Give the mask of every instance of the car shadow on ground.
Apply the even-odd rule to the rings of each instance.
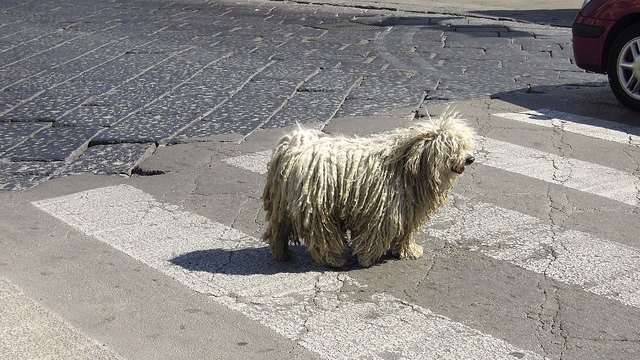
[[[532,33],[525,31],[514,30],[504,24],[466,24],[460,22],[465,16],[430,16],[406,16],[402,17],[390,16],[360,16],[347,23],[343,22],[335,23],[324,23],[317,26],[318,28],[329,30],[343,28],[350,28],[357,29],[358,26],[369,27],[379,27],[383,28],[401,26],[411,26],[420,27],[447,32],[454,32],[463,34],[469,37],[506,37],[510,38],[525,37],[534,37]]]
[[[572,9],[551,9],[529,10],[471,10],[466,12],[468,15],[497,20],[501,20],[534,23],[544,25],[549,25],[561,27],[571,27],[574,20],[581,9],[574,8]],[[460,25],[446,25],[452,20],[464,19],[465,15],[461,15],[437,16],[406,16],[402,17],[390,16],[381,18],[377,16],[357,16],[353,22],[373,26],[421,26],[428,27],[441,26],[443,30],[454,28]],[[483,28],[495,28],[497,24],[488,24],[484,25],[472,25],[477,31]]]
[[[555,26],[570,27],[580,10],[576,8],[571,9],[551,9],[529,10],[487,10],[469,11],[470,14],[485,17],[500,19],[509,19],[526,22],[551,25]]]
[[[620,130],[619,125],[629,125],[633,127],[625,126],[623,131],[640,136],[640,112],[636,112],[625,107],[615,98],[607,82],[594,82],[588,83],[548,86],[537,86],[532,88],[496,93],[491,95],[491,99],[497,99],[533,110],[548,109],[607,121],[613,123],[601,122],[592,123],[585,119],[585,124]]]

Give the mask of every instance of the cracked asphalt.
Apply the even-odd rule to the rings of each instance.
[[[414,6],[357,4],[311,4],[306,1],[81,1],[6,1],[0,3],[0,247],[0,357],[154,358],[349,359],[503,358],[508,359],[633,359],[640,353],[640,136],[638,115],[617,104],[602,75],[584,73],[573,64],[568,16],[545,23],[545,11],[510,20],[501,11],[437,11]],[[332,134],[361,135],[386,131],[442,113],[450,105],[479,132],[478,162],[466,170],[449,202],[416,239],[426,249],[422,260],[404,261],[388,258],[365,270],[352,261],[345,269],[331,270],[315,265],[303,247],[295,248],[295,261],[279,265],[259,240],[265,224],[260,199],[268,154],[281,135],[298,123]],[[540,110],[526,122],[502,116]],[[580,134],[574,125],[596,124]]]

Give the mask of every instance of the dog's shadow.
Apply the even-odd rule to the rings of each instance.
[[[357,265],[351,261],[345,266],[339,269],[334,269],[317,264],[303,246],[290,246],[293,256],[289,261],[279,262],[274,260],[268,247],[246,248],[232,250],[224,249],[217,249],[199,250],[186,253],[169,260],[173,264],[188,270],[231,275],[270,275],[282,273],[294,273],[340,271],[348,270]]]
[[[245,248],[232,250],[224,249],[215,249],[199,250],[186,253],[169,260],[173,264],[190,271],[194,271],[233,275],[271,275],[283,273],[328,272],[336,271],[341,272],[362,268],[352,256],[348,261],[346,265],[340,268],[332,268],[318,264],[313,259],[304,246],[290,246],[292,253],[292,258],[287,261],[281,262],[274,260],[268,247]],[[390,258],[385,256],[378,263],[384,262]]]

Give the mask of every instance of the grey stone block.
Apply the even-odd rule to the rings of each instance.
[[[63,175],[84,173],[89,172],[96,174],[120,174],[131,175],[132,170],[139,161],[147,154],[154,151],[157,146],[153,143],[119,143],[121,144],[99,145],[91,146],[75,161],[66,167],[62,173]]]
[[[3,154],[13,161],[63,161],[80,151],[96,133],[99,129],[84,127],[54,127],[39,132],[24,142]]]
[[[27,162],[4,162],[0,163],[0,191],[12,191],[25,190],[33,187],[47,180],[53,176],[59,173],[65,164],[61,161],[48,161],[44,162],[38,161],[29,161]]]
[[[361,76],[360,72],[350,71],[340,68],[338,69],[324,69],[315,76],[301,86],[301,89],[313,92],[325,91],[342,92],[346,92]]]
[[[126,142],[139,143],[162,143],[167,140],[184,127],[197,119],[197,115],[187,113],[181,114],[159,113],[137,113],[132,115],[125,120],[113,126],[97,135],[91,142],[93,144],[110,144]]]
[[[272,117],[262,128],[275,128],[289,126],[293,125],[297,123],[303,124],[310,123],[323,123],[329,121],[340,106],[343,99],[343,94],[334,92],[297,92],[294,97],[287,102],[285,106]]]
[[[63,161],[19,161],[17,162],[6,162],[0,163],[0,172],[4,174],[25,175],[35,175],[52,176],[59,172],[65,164]]]
[[[84,89],[66,89],[60,88],[45,92],[33,99],[13,109],[9,112],[2,116],[2,118],[14,121],[54,121],[59,117],[76,107],[81,105],[91,95]]]
[[[0,122],[0,152],[10,148],[30,136],[37,131],[50,126],[48,123],[26,122],[22,123],[16,123]]]
[[[26,190],[38,185],[48,180],[51,176],[33,175],[9,174],[0,174],[0,191],[15,191]]]
[[[56,124],[64,126],[76,126],[101,127],[105,127],[110,126],[116,123],[140,106],[130,106],[126,104],[116,105],[111,106],[111,105],[96,103],[97,104],[85,104],[64,115],[56,120]]]

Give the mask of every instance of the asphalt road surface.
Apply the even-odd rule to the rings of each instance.
[[[57,1],[3,1],[0,8],[0,244],[0,358],[105,359],[313,359],[632,359],[640,352],[640,116],[617,104],[602,75],[585,73],[573,65],[570,30],[538,16],[511,20],[476,11],[426,11],[281,2]],[[270,151],[280,136],[298,123],[334,134],[361,135],[386,131],[442,113],[451,105],[478,131],[476,163],[466,169],[447,205],[431,220],[417,240],[426,249],[423,259],[405,262],[388,257],[366,270],[353,263],[338,271],[316,265],[301,246],[290,263],[276,263],[259,239],[265,224],[260,198]]]

